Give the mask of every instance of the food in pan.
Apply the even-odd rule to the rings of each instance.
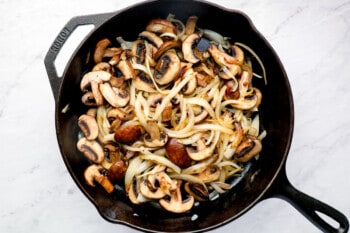
[[[120,35],[114,40],[107,38],[99,40],[92,56],[94,67],[81,77],[82,102],[88,107],[87,111],[79,117],[78,124],[81,130],[76,148],[92,163],[84,172],[87,183],[92,186],[100,185],[109,193],[113,192],[115,185],[121,186],[132,203],[137,204],[152,201],[158,202],[165,210],[176,213],[182,213],[191,209],[195,202],[210,201],[218,195],[231,189],[230,179],[240,175],[246,163],[253,159],[257,159],[262,149],[262,140],[267,132],[260,132],[259,107],[262,100],[262,95],[259,89],[252,84],[253,77],[264,78],[266,83],[264,67],[257,55],[247,46],[239,42],[232,43],[226,38],[214,31],[200,28],[197,24],[198,17],[190,16],[185,23],[170,15],[165,19],[152,19],[133,41],[126,40]],[[258,62],[263,73],[261,76],[253,72],[252,59]]]

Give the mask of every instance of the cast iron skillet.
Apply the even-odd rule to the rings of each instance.
[[[141,3],[117,12],[76,17],[71,19],[60,32],[45,57],[45,64],[55,100],[56,106],[55,118],[57,137],[63,159],[72,177],[81,190],[96,207],[102,217],[111,222],[124,224],[143,231],[190,232],[206,231],[218,227],[231,221],[242,215],[257,203],[271,197],[279,197],[289,202],[321,230],[325,232],[347,232],[349,227],[348,220],[343,214],[331,207],[295,189],[288,181],[285,170],[285,164],[291,143],[293,131],[294,117],[293,100],[289,81],[284,69],[277,55],[269,44],[260,33],[256,30],[248,17],[241,12],[223,8],[214,4],[202,1],[186,0],[158,0]],[[82,74],[92,68],[91,53],[97,41],[108,36],[113,42],[118,35],[127,40],[134,40],[150,19],[159,17],[164,19],[170,13],[175,14],[176,18],[186,21],[189,15],[199,16],[198,27],[211,29],[229,37],[234,41],[243,42],[255,50],[264,63],[267,71],[268,84],[264,85],[263,81],[255,81],[254,85],[259,87],[263,95],[263,101],[260,108],[263,128],[267,130],[267,136],[263,141],[263,151],[258,161],[250,164],[241,178],[231,181],[236,184],[231,191],[212,202],[202,203],[188,213],[178,215],[166,213],[152,205],[147,205],[136,206],[131,203],[120,188],[108,196],[104,190],[88,186],[84,180],[83,171],[90,164],[76,149],[76,145],[78,132],[77,119],[86,109],[80,101],[81,95],[79,85]],[[72,56],[62,76],[58,77],[54,63],[57,55],[66,40],[77,27],[90,24],[95,26],[91,33],[84,39]],[[335,227],[321,218],[318,213],[326,214],[340,225]],[[68,106],[67,112],[61,110]]]

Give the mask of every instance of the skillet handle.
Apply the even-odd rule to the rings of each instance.
[[[275,187],[272,192],[271,196],[280,198],[287,201],[293,206],[310,221],[316,226],[323,232],[336,233],[343,233],[348,232],[349,228],[349,224],[348,220],[345,215],[340,212],[332,207],[298,190],[292,186],[288,179],[286,175],[285,169],[282,169],[276,182],[277,182]],[[329,223],[325,220],[320,217],[319,213],[323,214],[327,216],[340,225],[336,228]]]
[[[58,55],[64,44],[72,33],[74,32],[74,30],[80,26],[87,25],[93,25],[97,27],[104,23],[107,19],[111,17],[115,13],[107,13],[103,14],[98,14],[82,16],[78,16],[71,19],[63,28],[57,36],[52,44],[45,57],[44,62],[45,66],[53,93],[55,100],[57,100],[60,87],[63,80],[57,73],[55,65],[55,61]]]

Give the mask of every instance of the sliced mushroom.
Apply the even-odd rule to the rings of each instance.
[[[118,160],[118,161],[111,165],[109,169],[108,170],[107,177],[112,183],[116,183],[119,181],[123,180],[125,176],[126,170],[127,168],[125,162],[121,160]]]
[[[145,129],[147,132],[146,134],[145,132],[143,139],[146,146],[153,147],[159,147],[164,146],[168,139],[167,133],[166,135],[164,132],[161,132],[156,120],[147,120],[147,128]]]
[[[197,178],[201,179],[204,183],[209,183],[218,180],[220,176],[221,171],[217,165],[212,165],[210,166],[202,172],[197,175]]]
[[[125,89],[117,88],[111,86],[110,83],[103,83],[99,85],[99,88],[103,96],[107,101],[108,103],[114,107],[123,107],[127,104],[128,104],[130,97],[129,93]]]
[[[140,38],[145,39],[153,44],[158,48],[163,44],[163,40],[158,36],[154,33],[149,31],[144,31],[139,34],[139,36]]]
[[[198,17],[196,16],[191,16],[187,19],[185,29],[185,35],[190,35],[194,33],[196,28],[197,20],[198,22]]]
[[[169,195],[170,191],[176,189],[176,183],[173,181],[171,179],[165,172],[156,172],[158,173],[148,175],[147,179],[144,180],[140,185],[140,190],[141,194],[147,198],[154,199],[159,199],[165,197],[168,193]]]
[[[170,21],[163,19],[152,19],[148,24],[146,27],[146,30],[152,32],[159,34],[167,33],[171,33],[176,34],[176,27]]]
[[[105,62],[101,62],[97,63],[93,68],[92,71],[105,71],[111,74],[113,74],[113,68],[109,63]]]
[[[180,43],[177,41],[167,41],[165,42],[159,47],[157,51],[154,55],[154,60],[158,60],[159,58],[160,57],[167,51],[171,49],[178,48],[180,47]]]
[[[193,196],[195,200],[200,201],[208,201],[209,199],[209,195],[208,191],[203,185],[196,183],[186,182],[184,186],[185,190],[189,195]]]
[[[105,190],[109,193],[113,192],[114,188],[113,184],[101,173],[103,171],[103,167],[99,165],[90,165],[84,172],[84,177],[87,183],[91,186],[95,187],[95,182],[99,183]]]
[[[83,153],[87,159],[88,159],[93,162],[98,164],[102,162],[104,159],[104,152],[102,146],[95,140],[87,140],[87,138],[83,137],[77,141],[77,149]]]
[[[234,59],[235,57],[236,62],[240,65],[242,65],[244,61],[244,54],[243,50],[239,47],[235,45],[231,46],[228,50],[228,54],[232,56]]]
[[[230,137],[230,142],[231,142],[230,146],[231,148],[235,148],[240,144],[244,137],[244,130],[240,122],[236,121],[233,122],[234,128],[233,134]]]
[[[219,133],[215,133],[215,135],[213,141],[212,141],[210,146],[208,148],[205,142],[205,141],[204,137],[197,141],[196,145],[196,149],[194,149],[191,147],[186,147],[187,152],[189,156],[192,160],[199,161],[207,158],[213,155],[214,150],[217,143],[220,135]]]
[[[151,92],[155,92],[155,88],[152,80],[145,72],[141,71],[137,74],[136,78],[132,80],[134,84],[136,89],[143,91],[153,93]]]
[[[115,131],[114,137],[117,142],[124,144],[131,144],[138,140],[141,136],[142,132],[141,131],[141,127],[139,126],[132,125],[128,125],[126,126],[122,126],[117,129],[117,131]]]
[[[101,62],[104,56],[105,52],[105,51],[107,48],[111,43],[109,39],[105,38],[97,42],[96,47],[94,53],[94,59],[95,63],[97,63]]]
[[[98,136],[99,130],[96,118],[86,114],[82,114],[78,119],[78,125],[86,138],[89,140],[95,140]]]
[[[261,140],[257,137],[251,135],[247,135],[246,139],[240,143],[235,152],[234,155],[238,162],[242,162],[243,163],[247,162],[259,153],[262,149],[262,145]]]
[[[84,105],[92,107],[96,107],[97,106],[96,101],[92,92],[90,91],[88,92],[87,92],[82,96],[81,100]]]
[[[255,88],[252,88],[252,91],[248,94],[244,96],[242,96],[238,99],[233,101],[231,104],[232,107],[242,110],[249,110],[255,108],[253,107],[258,107],[261,102],[262,95],[259,89]]]
[[[240,96],[240,92],[238,88],[238,83],[236,79],[235,79],[225,82],[226,88],[225,95],[224,93],[224,98],[225,100],[234,99],[238,99]]]
[[[123,121],[131,120],[135,115],[134,111],[134,107],[130,105],[129,105],[124,108],[125,109],[119,108],[112,108],[108,110],[107,115],[107,119],[111,122],[117,118],[121,119]]]
[[[187,211],[191,209],[194,203],[194,199],[193,196],[188,196],[184,201],[182,197],[180,187],[181,189],[181,180],[177,180],[177,188],[171,192],[170,196],[170,200],[162,199],[161,198],[159,202],[162,207],[167,210],[174,213],[182,213]]]
[[[103,104],[104,100],[104,99],[101,92],[100,93],[99,87],[99,83],[94,80],[91,80],[90,85],[91,85],[91,89],[93,94],[93,96],[95,100],[96,105],[99,106]]]
[[[144,64],[146,57],[146,46],[144,40],[136,40],[133,44],[131,50],[133,52],[134,56],[132,59],[133,63],[138,64]]]
[[[128,196],[130,200],[133,204],[138,204],[142,203],[138,200],[138,197],[137,199],[139,193],[140,193],[139,187],[139,183],[137,178],[134,178],[130,186],[126,191]]]
[[[186,70],[182,78],[180,79],[183,79],[189,76],[193,76],[192,77],[186,85],[181,90],[184,95],[189,95],[193,94],[197,87],[197,83],[196,74],[193,70],[194,69],[190,68]]]
[[[179,142],[178,141],[176,138],[173,138],[169,139],[165,147],[166,153],[170,161],[171,161],[178,166],[182,168],[185,168],[190,166],[191,164],[191,160],[187,153],[186,148],[186,146]]]
[[[136,74],[134,68],[133,69],[132,65],[129,60],[125,59],[121,59],[117,65],[117,66],[122,73],[124,77],[125,80],[131,79],[136,77]]]
[[[161,85],[167,84],[176,79],[181,69],[181,62],[175,51],[171,50],[170,50],[161,56],[161,57],[158,61],[156,67],[155,65],[154,73],[154,77],[156,82]]]
[[[198,42],[200,38],[200,37],[198,34],[194,33],[186,37],[182,44],[182,52],[185,60],[189,62],[194,64],[200,61],[201,60],[197,57],[196,56],[193,50],[193,49]]]
[[[230,64],[235,64],[239,65],[240,63],[236,58],[231,56],[227,53],[225,51],[221,50],[214,44],[213,44],[209,46],[208,50],[211,55],[215,61],[215,62],[221,66],[226,66]]]
[[[117,76],[112,76],[109,81],[112,87],[120,88],[124,88],[123,87],[125,84],[125,78],[122,74],[122,76],[116,77]]]
[[[118,146],[114,143],[109,143],[105,145],[104,145],[103,149],[104,153],[104,159],[101,164],[104,168],[108,169],[115,163],[120,160],[122,156]]]
[[[101,70],[99,71],[91,71],[85,74],[82,79],[80,83],[80,86],[81,90],[85,92],[86,91],[88,86],[90,86],[90,84],[92,80],[98,83],[109,81],[112,75],[108,72]]]

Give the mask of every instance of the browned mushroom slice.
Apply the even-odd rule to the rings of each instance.
[[[122,126],[119,128],[117,130],[114,135],[115,140],[120,143],[127,144],[131,144],[138,140],[140,137],[142,132],[141,131],[141,127],[139,126],[132,125],[128,125],[126,126]]]
[[[137,75],[135,79],[132,80],[134,84],[136,89],[147,92],[155,92],[155,88],[152,80],[145,72],[141,71],[137,74]]]
[[[110,83],[103,83],[99,85],[99,88],[103,96],[107,101],[108,103],[114,107],[123,107],[128,104],[130,97],[129,93],[125,90],[120,88],[116,88],[111,86]]]
[[[239,65],[241,64],[240,61],[238,61],[236,57],[233,57],[224,51],[219,49],[215,44],[213,44],[209,46],[208,50],[211,55],[215,61],[215,62],[221,66],[226,66],[230,64],[235,64]]]
[[[95,187],[95,182],[99,183],[105,190],[109,193],[113,192],[114,188],[113,184],[109,181],[107,177],[104,176],[101,172],[103,169],[103,167],[99,165],[91,165],[85,170],[84,175],[84,177],[87,183],[91,186]]]
[[[231,101],[231,106],[233,106],[235,108],[242,110],[249,110],[255,108],[253,107],[258,107],[261,102],[262,95],[259,89],[255,88],[252,88],[252,92],[244,96],[241,96],[239,99]]]
[[[101,71],[92,71],[85,74],[82,79],[80,83],[80,87],[82,91],[86,91],[88,86],[90,86],[92,80],[98,83],[105,82],[109,81],[112,75],[108,72],[100,70]]]
[[[234,99],[238,99],[240,97],[240,93],[238,87],[238,83],[236,79],[235,79],[225,82],[226,88],[225,95],[224,93],[224,98],[225,100]]]
[[[157,59],[167,51],[174,48],[178,48],[180,47],[180,43],[177,41],[167,41],[165,42],[159,47],[157,51],[154,55],[154,60],[159,60]]]
[[[171,179],[165,172],[156,172],[158,173],[148,175],[147,179],[144,180],[140,185],[140,190],[141,194],[147,198],[154,199],[159,199],[165,197],[172,190],[176,189],[176,183],[173,181]]]
[[[184,186],[185,189],[187,193],[194,197],[195,200],[200,201],[208,201],[209,199],[209,195],[208,191],[203,185],[196,183],[186,182]]]
[[[196,74],[193,70],[194,69],[190,68],[186,70],[184,74],[181,78],[182,79],[186,78],[188,76],[192,76],[192,80],[191,78],[188,83],[182,88],[181,92],[185,95],[190,95],[194,93],[197,87],[197,83]]]
[[[155,33],[147,31],[144,31],[139,34],[139,36],[140,38],[145,39],[153,44],[158,48],[163,44],[163,40],[158,36]]]
[[[152,32],[159,34],[167,33],[171,33],[176,34],[176,27],[170,21],[163,19],[152,19],[148,24],[146,27],[146,30]]]
[[[186,147],[187,153],[190,158],[196,161],[199,161],[207,158],[213,155],[214,150],[217,142],[219,138],[219,133],[216,133],[215,137],[213,141],[209,147],[205,144],[205,140],[203,138],[197,141],[197,148],[195,149],[191,147]]]
[[[78,120],[78,125],[86,138],[89,140],[95,140],[98,136],[99,131],[97,122],[95,118],[91,116],[84,114],[80,116]]]
[[[104,168],[108,169],[115,163],[120,160],[121,160],[122,155],[118,146],[114,143],[109,143],[103,146],[104,153],[104,159],[101,164]]]
[[[146,57],[146,49],[145,42],[142,40],[136,40],[133,44],[131,50],[133,53],[134,57],[132,59],[133,63],[138,64],[144,64]]]
[[[93,68],[92,71],[105,71],[111,74],[113,73],[113,68],[109,63],[105,62],[99,62],[101,63],[97,63]]]
[[[240,144],[243,139],[244,135],[244,131],[242,126],[240,122],[236,121],[234,121],[233,126],[234,124],[234,129],[233,133],[230,137],[230,139],[231,145],[230,143],[231,148],[235,148]]]
[[[84,105],[92,107],[96,107],[97,106],[96,101],[92,92],[90,91],[91,92],[87,92],[82,96],[81,100]]]
[[[261,141],[260,139],[256,137],[248,134],[246,140],[242,141],[235,151],[234,156],[237,160],[237,161],[245,163],[246,162],[247,162],[255,156],[262,150],[262,146]]]
[[[170,161],[171,161],[178,166],[182,168],[185,168],[190,166],[191,164],[191,160],[187,153],[186,148],[186,146],[178,142],[179,141],[175,138],[170,138],[172,139],[169,139],[165,147],[167,155]]]
[[[180,188],[181,188],[181,180],[177,180],[177,188],[171,192],[170,196],[170,200],[162,199],[159,202],[162,207],[167,210],[174,213],[183,213],[191,209],[194,203],[194,199],[193,196],[189,196],[184,200],[183,200]]]
[[[242,65],[244,61],[244,54],[243,50],[239,47],[235,45],[231,46],[228,50],[228,54],[234,58],[235,58],[235,59],[239,65]]]
[[[94,53],[94,59],[95,63],[97,63],[101,62],[104,56],[105,52],[105,51],[107,48],[111,43],[109,39],[105,38],[97,42],[96,47]]]
[[[97,106],[99,106],[103,104],[103,102],[104,98],[103,98],[102,94],[99,89],[99,83],[94,80],[93,81],[92,79],[90,83],[92,92]]]
[[[187,19],[185,29],[185,35],[190,35],[194,33],[196,28],[197,20],[198,22],[198,17],[196,16],[191,16]]]
[[[104,159],[104,152],[102,146],[95,140],[88,140],[84,137],[83,137],[77,141],[77,149],[82,152],[85,156],[86,158],[95,163],[101,163]]]
[[[189,62],[194,64],[200,61],[200,60],[195,54],[193,50],[195,46],[198,42],[200,38],[200,37],[198,34],[194,33],[186,37],[182,44],[182,52],[185,60]]]
[[[146,134],[145,132],[143,139],[146,146],[153,147],[159,147],[164,146],[168,139],[167,133],[166,135],[164,132],[161,132],[156,120],[147,120],[147,128],[145,129],[147,132]]]
[[[168,51],[164,54],[162,56],[157,63],[154,70],[154,77],[156,82],[161,85],[167,84],[173,81],[178,75],[181,69],[181,62],[179,58],[174,51],[170,50],[171,51]]]
[[[209,183],[218,180],[220,176],[220,172],[221,174],[219,167],[215,165],[211,165],[211,166],[207,168],[202,172],[197,175],[197,178],[201,179],[204,183]]]
[[[129,60],[125,59],[121,59],[117,65],[117,66],[122,73],[124,77],[125,80],[131,79],[136,77],[136,74],[134,68],[133,69],[132,65]]]

